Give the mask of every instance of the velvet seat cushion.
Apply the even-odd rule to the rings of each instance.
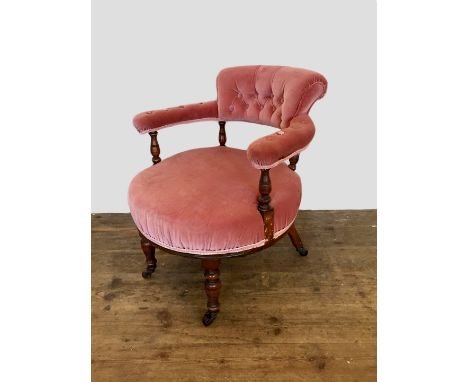
[[[265,243],[263,219],[257,209],[258,186],[260,171],[252,167],[245,150],[218,146],[216,147],[194,149],[177,154],[137,174],[130,184],[128,198],[131,214],[140,232],[153,242],[163,247],[181,252],[193,254],[216,254],[235,253],[261,246]],[[272,186],[270,205],[274,208],[274,236],[277,237],[284,233],[294,221],[300,204],[301,196],[301,182],[299,176],[282,163],[270,170],[270,175]]]

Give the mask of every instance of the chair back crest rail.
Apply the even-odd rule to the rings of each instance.
[[[309,110],[317,100],[323,97],[326,91],[327,83],[324,77],[319,73],[304,69],[281,66],[270,66],[256,65],[226,68],[220,71],[216,81],[217,89],[218,117],[223,120],[243,121],[263,124],[283,129],[288,127],[291,120],[298,115],[308,114]]]

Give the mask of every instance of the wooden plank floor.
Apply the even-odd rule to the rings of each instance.
[[[360,211],[301,211],[295,224],[310,254],[306,258],[297,255],[287,236],[267,250],[242,258],[223,260],[221,267],[221,312],[213,325],[207,328],[200,323],[206,305],[200,261],[157,251],[158,267],[151,280],[145,280],[140,276],[144,266],[144,256],[140,249],[138,234],[129,214],[92,214],[92,376],[94,382],[107,381],[334,381],[376,381],[376,210]]]

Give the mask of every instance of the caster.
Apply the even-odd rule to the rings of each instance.
[[[142,277],[146,279],[152,278],[151,277],[151,276],[154,272],[156,268],[156,266],[148,266],[147,269],[142,272]]]
[[[307,256],[308,254],[308,250],[303,247],[299,247],[301,248],[297,248],[297,252],[298,252],[300,256]]]
[[[204,326],[208,326],[213,323],[214,320],[216,319],[218,312],[212,311],[207,311],[204,315],[202,319]]]

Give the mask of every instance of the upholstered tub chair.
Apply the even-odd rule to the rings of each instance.
[[[277,66],[244,66],[223,69],[218,75],[216,82],[217,100],[140,113],[132,121],[140,134],[149,133],[153,166],[145,169],[134,177],[129,188],[128,198],[131,214],[141,236],[141,246],[146,258],[146,268],[141,275],[148,279],[156,269],[155,249],[159,248],[167,252],[201,259],[204,270],[207,310],[202,319],[204,326],[210,325],[219,313],[220,273],[220,259],[251,254],[272,245],[287,233],[298,253],[303,256],[308,255],[294,225],[301,199],[301,178],[294,172],[301,152],[310,144],[316,129],[308,113],[315,101],[324,96],[328,83],[321,74],[305,69]],[[219,121],[219,146],[188,150],[161,161],[157,135],[160,130],[172,126],[197,121]],[[246,151],[226,146],[226,121],[242,121],[275,127],[277,131],[251,143]]]

